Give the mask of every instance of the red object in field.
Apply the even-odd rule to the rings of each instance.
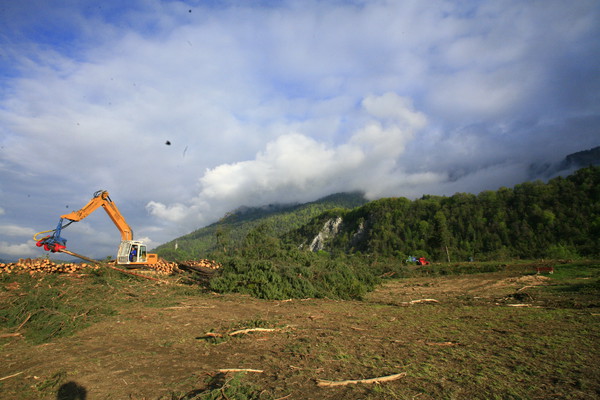
[[[554,272],[554,270],[553,266],[538,266],[537,268],[536,266],[537,274],[539,274],[542,272],[547,272],[551,274],[555,273]]]
[[[420,257],[417,262],[417,265],[429,265],[430,263],[431,262],[427,261],[425,257]]]

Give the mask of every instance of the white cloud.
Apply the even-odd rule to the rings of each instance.
[[[145,237],[139,237],[134,240],[140,241],[147,246],[147,250],[149,250],[160,245],[161,243],[153,241],[150,237],[149,237],[143,236]]]
[[[436,91],[432,93],[431,98],[432,106],[444,113],[454,113],[459,116],[474,115],[479,120],[504,115],[518,107],[522,102],[522,97],[529,93],[528,86],[529,82],[515,79],[514,71],[505,71],[490,73],[481,73],[473,71],[455,73],[451,79],[444,77],[438,80]]]
[[[406,143],[410,141],[416,132],[425,127],[427,117],[414,109],[410,100],[391,93],[379,96],[369,95],[362,103],[363,109],[371,119],[366,121],[366,126],[356,131],[347,142],[336,146],[331,146],[297,133],[286,134],[267,144],[265,150],[258,153],[254,159],[230,164],[223,164],[208,170],[200,179],[201,190],[190,207],[180,203],[168,205],[153,201],[148,203],[147,208],[154,216],[168,220],[196,224],[204,222],[210,213],[221,213],[241,205],[256,206],[273,202],[287,202],[306,201],[338,191],[349,190],[363,190],[373,197],[386,193],[399,190],[401,186],[427,182],[439,179],[436,174],[422,173],[411,175],[397,170],[397,158],[403,154]]]
[[[0,230],[4,235],[11,236],[31,236],[37,233],[33,229],[16,225],[10,224],[0,225]]]
[[[178,222],[183,221],[187,216],[187,208],[182,204],[174,204],[167,206],[158,202],[154,201],[150,201],[146,206],[149,212],[161,220],[165,220],[173,222]]]
[[[367,112],[374,117],[386,120],[391,120],[395,123],[404,125],[410,129],[420,129],[424,127],[427,121],[424,114],[415,110],[411,98],[401,97],[394,93],[388,92],[381,96],[370,95],[365,98],[362,103]]]
[[[9,242],[0,241],[0,254],[11,257],[34,257],[40,255],[35,245],[35,241],[29,241],[25,243],[15,244],[7,243]]]

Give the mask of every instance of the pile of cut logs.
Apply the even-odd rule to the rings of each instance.
[[[178,264],[175,262],[170,262],[160,258],[157,263],[148,265],[149,270],[157,273],[161,275],[170,275],[178,271]]]
[[[172,274],[178,270],[178,264],[174,262],[170,262],[163,259],[159,258],[157,263],[144,266],[137,272],[150,273],[155,273],[161,275],[168,275]],[[117,265],[115,261],[111,261],[106,264],[113,269],[115,267],[120,268],[125,268],[125,266]]]
[[[0,273],[26,273],[33,274],[37,272],[48,273],[81,273],[85,269],[97,269],[101,267],[90,263],[55,263],[46,258],[38,258],[34,259],[29,258],[25,259],[20,259],[15,263],[0,263]],[[150,271],[163,275],[168,275],[178,272],[180,264],[174,262],[170,262],[160,258],[156,264],[148,265]],[[195,269],[209,269],[214,270],[219,269],[221,265],[212,260],[202,259],[200,260],[185,261],[184,264]],[[115,266],[113,261],[110,265]]]
[[[195,279],[201,281],[205,282],[211,279],[215,274],[221,267],[222,265],[212,260],[203,259],[199,260],[190,260],[179,263],[178,266],[179,269],[184,271],[189,272],[195,275]]]
[[[27,258],[25,259],[19,259],[19,261],[15,263],[0,263],[0,273],[26,273],[33,274],[37,272],[52,273],[78,273],[87,268],[92,269],[100,268],[96,265],[85,263],[63,263],[57,264],[45,258],[39,258],[35,259]]]
[[[218,269],[222,267],[222,265],[218,263],[213,260],[203,259],[199,260],[191,260],[185,261],[182,263],[190,267],[200,267],[214,269]]]

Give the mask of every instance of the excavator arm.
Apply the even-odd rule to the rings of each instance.
[[[121,234],[121,240],[133,240],[133,234],[132,230],[129,226],[113,201],[110,199],[108,191],[101,190],[94,193],[94,196],[84,207],[77,211],[67,214],[61,216],[62,219],[66,219],[75,222],[77,222],[85,218],[95,211],[98,207],[103,207],[105,211],[113,222]]]

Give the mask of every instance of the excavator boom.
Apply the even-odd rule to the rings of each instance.
[[[121,234],[121,240],[133,240],[133,234],[132,230],[129,226],[113,201],[110,199],[108,191],[101,190],[94,193],[94,197],[81,209],[61,216],[61,218],[76,222],[80,221],[88,216],[98,208],[103,207],[105,211],[113,222]]]

